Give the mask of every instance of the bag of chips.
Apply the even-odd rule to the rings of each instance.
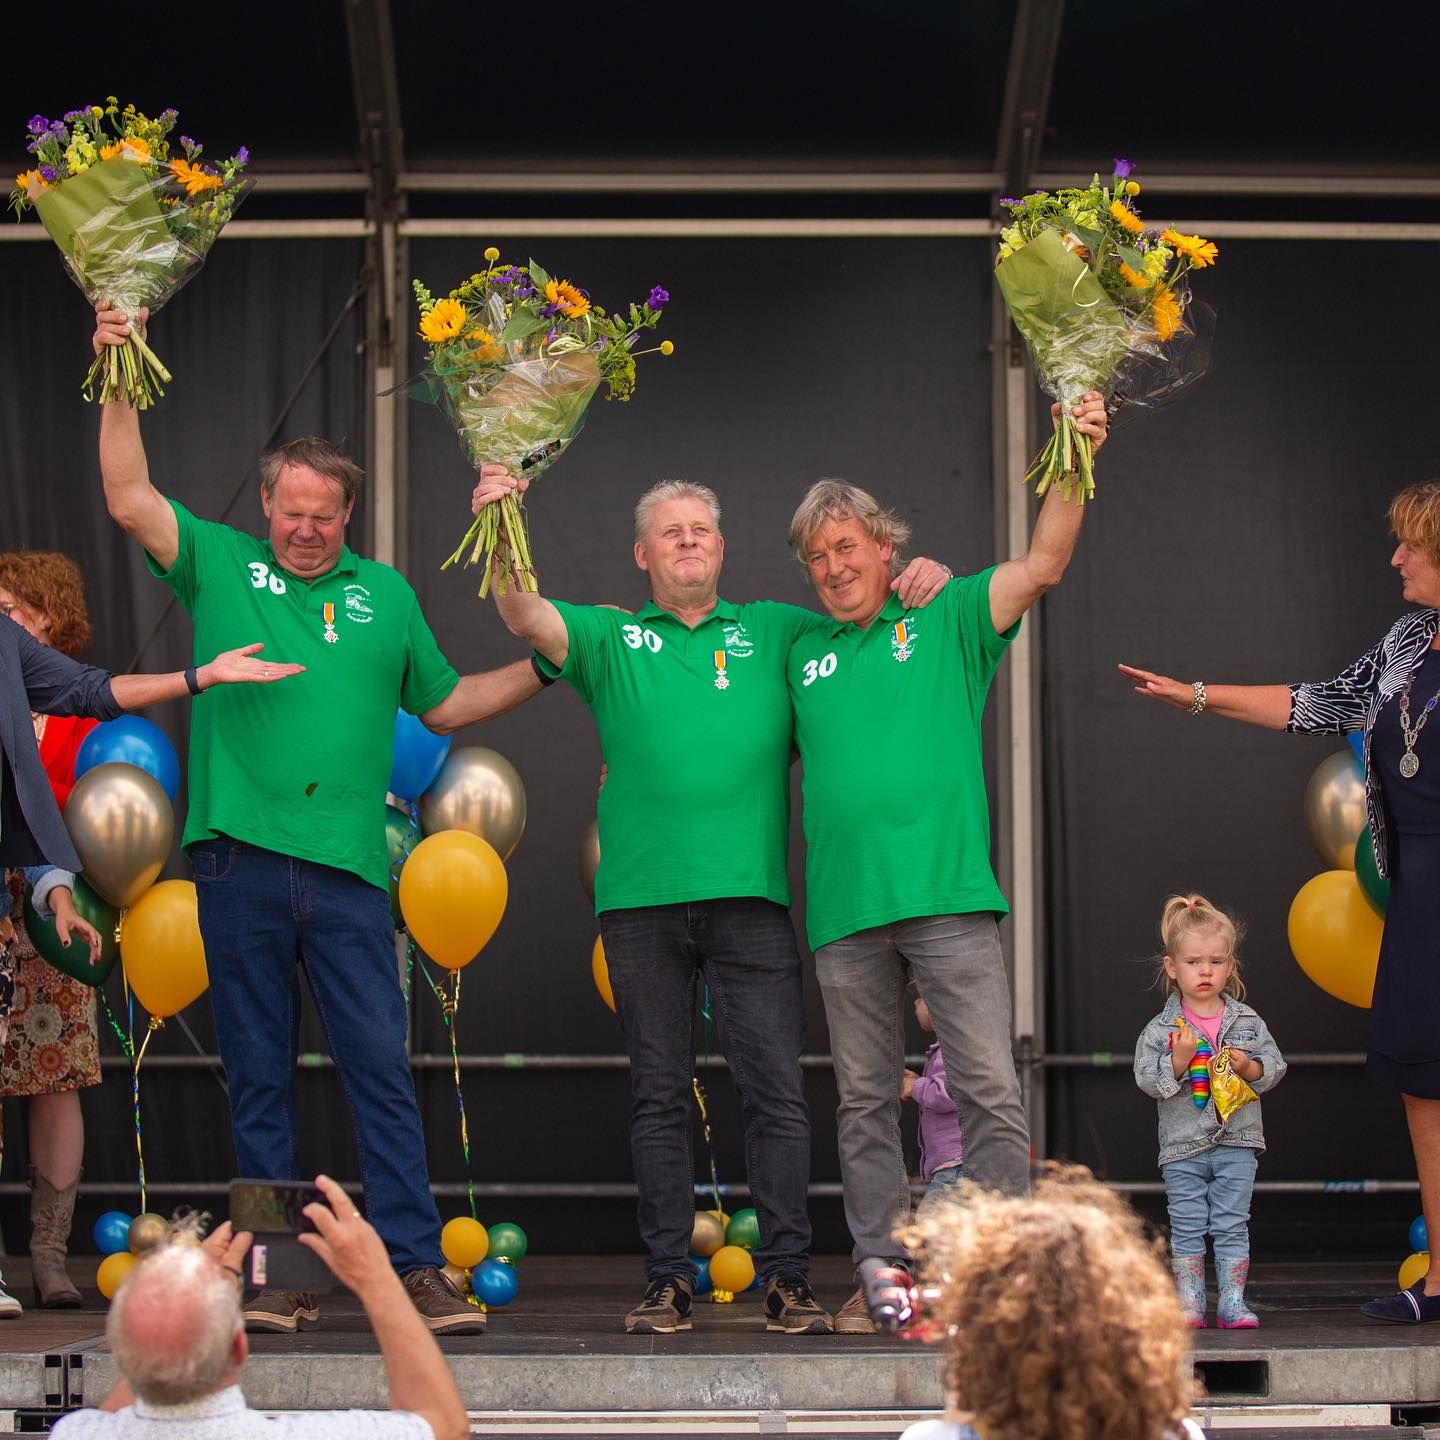
[[[1256,1093],[1249,1084],[1233,1070],[1230,1047],[1225,1046],[1211,1060],[1211,1090],[1218,1116],[1223,1123],[1245,1105],[1258,1098]]]

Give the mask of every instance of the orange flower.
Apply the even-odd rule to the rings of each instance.
[[[36,195],[54,187],[42,177],[38,169],[31,169],[20,173],[16,177],[16,189],[23,192],[33,201]]]
[[[1131,208],[1118,199],[1111,202],[1109,213],[1120,224],[1121,228],[1134,235],[1138,235],[1144,232],[1144,224]]]
[[[1170,289],[1160,289],[1154,298],[1152,306],[1152,314],[1157,338],[1163,342],[1173,337],[1181,327],[1182,306]]]
[[[1122,261],[1118,267],[1119,273],[1129,286],[1140,289],[1150,288],[1151,282],[1148,278],[1136,271],[1126,263]]]
[[[152,154],[150,143],[141,137],[131,136],[101,147],[99,154],[102,161],[122,155],[127,158],[137,162],[151,158]]]
[[[220,188],[222,181],[220,176],[207,171],[181,158],[170,162],[169,169],[176,182],[182,184],[190,198],[195,198],[207,190]]]
[[[503,349],[489,332],[482,328],[477,328],[465,335],[465,339],[477,347],[471,354],[471,358],[477,363],[491,363],[502,358],[504,353]]]
[[[566,281],[550,280],[545,287],[546,297],[550,304],[560,310],[567,318],[578,319],[590,310],[590,301],[583,293]]]
[[[1170,229],[1161,232],[1161,239],[1172,246],[1181,255],[1188,259],[1195,268],[1204,268],[1214,264],[1218,253],[1216,245],[1196,235],[1187,236]]]

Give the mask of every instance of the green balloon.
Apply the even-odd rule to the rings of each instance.
[[[406,859],[422,837],[420,829],[408,812],[393,805],[386,805],[385,826],[389,868],[389,890],[392,919],[397,929],[403,928],[404,923],[399,904],[399,876]]]
[[[56,930],[54,918],[42,919],[26,893],[23,912],[26,931],[37,952],[48,962],[63,973],[92,986],[98,986],[104,983],[120,955],[115,933],[119,918],[118,911],[94,892],[80,875],[72,890],[73,905],[78,915],[92,924],[102,937],[101,955],[95,965],[90,964],[88,946],[74,937],[68,949],[63,946]]]
[[[761,1242],[760,1229],[756,1212],[754,1208],[747,1207],[735,1212],[728,1223],[725,1236],[727,1244],[753,1251]]]
[[[1390,881],[1379,874],[1378,867],[1370,831],[1368,825],[1362,828],[1355,847],[1355,870],[1358,883],[1368,903],[1382,917],[1386,914],[1390,889]]]
[[[512,1264],[518,1263],[528,1251],[528,1239],[522,1228],[512,1222],[498,1222],[487,1227],[489,1239],[487,1258],[505,1261]]]

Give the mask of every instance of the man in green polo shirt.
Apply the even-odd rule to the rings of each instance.
[[[542,668],[570,682],[595,712],[608,771],[598,802],[601,858],[594,885],[606,960],[631,1063],[631,1142],[648,1287],[624,1323],[631,1333],[688,1331],[695,1274],[688,1258],[695,1212],[691,1127],[694,985],[702,976],[716,1011],[719,1038],[743,1103],[749,1178],[762,1238],[754,1253],[768,1329],[789,1334],[827,1333],[831,1322],[808,1288],[810,1125],[799,1064],[804,1038],[801,961],[788,911],[787,855],[792,719],[784,662],[797,638],[829,623],[807,609],[766,601],[737,604],[717,596],[724,547],[716,495],[705,486],[672,481],[653,486],[636,504],[634,558],[651,585],[652,601],[635,612],[554,601],[510,587],[495,599],[509,627],[535,647]],[[949,571],[918,560],[896,583],[916,604],[938,591]],[[475,509],[518,485],[501,466],[484,466],[474,497]]]
[[[135,410],[112,402],[101,411],[100,459],[109,514],[146,549],[148,564],[193,615],[197,654],[258,639],[307,670],[285,686],[266,687],[270,702],[231,698],[244,686],[208,692],[193,707],[189,762],[189,812],[183,841],[194,871],[218,1043],[229,1085],[234,1141],[241,1175],[292,1180],[300,1175],[293,1082],[298,1046],[300,968],[306,973],[353,1116],[369,1213],[416,1307],[436,1334],[476,1333],[486,1320],[443,1275],[439,1217],[429,1186],[423,1137],[405,1045],[408,1018],[396,971],[383,818],[397,706],[418,715],[429,728],[444,734],[509,709],[541,688],[527,660],[484,674],[459,677],[441,654],[409,584],[392,568],[356,556],[343,542],[360,470],[327,440],[295,441],[261,459],[261,505],[269,526],[266,540],[195,516],[152,486]],[[249,1328],[289,1333],[318,1323],[315,1296],[266,1289],[244,1309]],[[130,333],[125,314],[98,305],[95,351]]]
[[[786,665],[803,775],[808,932],[825,1005],[839,1093],[838,1134],[846,1211],[858,1267],[871,1260],[905,1263],[891,1230],[910,1213],[899,1131],[906,966],[930,1012],[964,1135],[964,1173],[987,1187],[1016,1193],[1029,1187],[1030,1142],[1010,1047],[1009,993],[995,920],[1008,909],[992,872],[980,725],[991,679],[1026,610],[1060,580],[1074,550],[1083,512],[1053,489],[1041,507],[1026,555],[951,582],[923,615],[910,610],[889,586],[910,528],[863,490],[835,480],[813,484],[792,520],[790,539],[832,621],[799,637]],[[1103,398],[1092,391],[1074,411],[1098,451],[1108,428]],[[836,1331],[855,1334],[873,1329],[859,1290],[836,1315]]]

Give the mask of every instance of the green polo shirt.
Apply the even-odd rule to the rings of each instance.
[[[867,928],[917,916],[1008,910],[991,868],[989,818],[982,762],[981,719],[989,687],[1002,654],[1020,624],[999,635],[990,620],[989,569],[977,575],[953,579],[926,609],[909,612],[893,593],[869,628],[830,621],[823,632],[806,635],[792,648],[787,668],[803,776],[808,938],[812,949]]]
[[[194,618],[194,659],[204,664],[219,652],[262,641],[266,660],[304,664],[305,673],[271,684],[214,686],[193,701],[188,766],[188,815],[182,846],[223,834],[278,852],[353,872],[382,889],[389,887],[384,817],[397,707],[421,713],[448,696],[459,678],[440,652],[411,587],[397,571],[343,549],[334,568],[309,584],[282,570],[270,544],[231,527],[199,519],[172,499],[179,530],[179,555],[168,572],[147,555],[150,570],[170,588]]]
[[[794,723],[785,680],[786,658],[798,637],[829,622],[813,612],[777,602],[732,603],[723,599],[694,629],[652,602],[633,614],[609,608],[554,602],[566,625],[570,648],[560,670],[537,655],[542,668],[569,681],[592,709],[598,725],[608,776],[597,801],[601,857],[596,879],[596,912],[719,898],[760,897],[788,906],[789,771]]]

